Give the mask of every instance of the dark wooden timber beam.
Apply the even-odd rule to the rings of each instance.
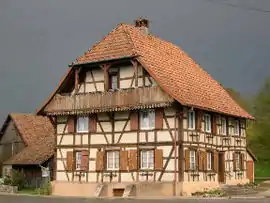
[[[111,65],[112,64],[104,64],[99,66],[103,69],[104,73],[104,90],[107,91],[108,91],[109,87],[109,72],[108,71]]]
[[[135,87],[138,87],[138,62],[135,60],[131,60],[131,62],[134,68],[135,80]]]

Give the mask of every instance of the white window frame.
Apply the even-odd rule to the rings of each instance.
[[[140,111],[140,129],[145,130],[150,130],[155,129],[155,110],[153,109],[147,109],[149,110],[144,110]]]
[[[87,116],[79,116],[77,117],[76,126],[76,132],[81,133],[88,132],[89,130],[89,117]],[[83,127],[80,126],[82,125]]]
[[[225,117],[221,117],[221,134],[223,135],[227,135],[227,121]]]
[[[235,161],[236,170],[240,170],[240,168],[241,162],[240,164],[241,160],[241,154],[238,152],[236,152],[235,157],[236,160]]]
[[[76,170],[80,170],[81,169],[82,159],[82,152],[80,151],[76,151],[75,154],[75,168]]]
[[[191,130],[195,130],[195,111],[189,111],[188,114],[188,129]]]
[[[212,156],[213,156],[212,152],[207,152],[207,170],[212,170]]]
[[[234,135],[240,136],[240,121],[236,119],[235,118],[234,125]]]
[[[211,133],[212,129],[211,128],[211,115],[207,114],[204,114],[204,128],[205,132],[210,133]]]
[[[141,169],[153,169],[154,167],[154,150],[141,150],[140,155],[140,163]],[[144,167],[144,162],[147,165],[145,166]],[[146,159],[146,160],[143,159],[147,158]]]
[[[119,170],[120,166],[120,151],[108,151],[106,152],[107,166],[107,170]],[[110,166],[111,164],[112,166],[112,167]],[[110,156],[111,154],[111,158]],[[112,165],[111,163],[112,161]]]
[[[190,170],[196,170],[196,151],[192,150],[191,150],[189,155],[190,161],[190,167],[189,165]]]

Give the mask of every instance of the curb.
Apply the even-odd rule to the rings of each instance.
[[[48,195],[36,195],[28,194],[8,193],[0,193],[0,195],[11,196],[18,196],[33,197],[50,198],[73,199],[109,199],[116,199],[141,200],[171,200],[175,199],[184,200],[199,200],[197,199],[204,200],[219,200],[238,199],[266,199],[270,198],[270,195],[262,196],[241,196],[221,197],[204,197],[196,196],[198,197],[192,196],[176,196],[166,197],[162,196],[136,197],[80,197],[68,196]]]

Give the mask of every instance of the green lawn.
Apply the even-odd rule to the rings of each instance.
[[[34,188],[25,188],[23,189],[18,191],[19,194],[27,194],[34,195],[38,195],[38,193],[36,189]]]

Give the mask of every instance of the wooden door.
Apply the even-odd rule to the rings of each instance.
[[[124,189],[113,189],[113,196],[120,197],[122,197],[124,193]]]
[[[218,167],[218,181],[221,183],[225,183],[225,153],[223,152],[219,152]]]
[[[249,182],[254,182],[254,162],[252,160],[248,160],[250,161],[247,161],[247,178],[251,181]]]

